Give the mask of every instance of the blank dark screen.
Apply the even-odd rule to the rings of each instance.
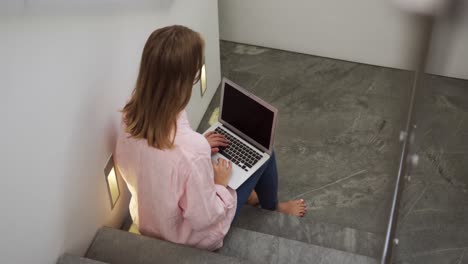
[[[225,83],[222,107],[223,107],[221,119],[228,123],[263,146],[268,149],[270,144],[274,116],[274,112],[265,107],[233,87],[227,83]]]

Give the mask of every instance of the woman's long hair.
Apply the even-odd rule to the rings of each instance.
[[[186,27],[176,25],[158,29],[151,34],[146,43],[143,52],[137,82],[131,98],[123,109],[126,131],[133,137],[139,139],[146,139],[149,145],[159,149],[170,149],[174,147],[174,141],[177,128],[177,116],[187,105],[190,99],[194,83],[198,82],[200,77],[200,70],[204,62],[203,58],[204,42],[200,34]]]

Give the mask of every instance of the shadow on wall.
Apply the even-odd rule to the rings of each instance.
[[[66,247],[61,250],[63,252],[81,255],[85,253],[75,250],[80,249],[87,249],[91,241],[100,225],[77,233],[76,227],[81,226],[85,222],[101,222],[104,226],[120,228],[129,212],[128,209],[130,194],[121,176],[116,169],[120,195],[113,209],[111,208],[109,195],[105,179],[104,167],[110,155],[114,153],[118,132],[120,128],[120,109],[113,109],[108,113],[99,113],[103,102],[107,100],[115,101],[115,98],[109,98],[109,92],[112,86],[106,80],[110,79],[112,69],[102,70],[103,78],[92,83],[87,88],[86,95],[82,98],[80,103],[82,111],[75,118],[75,127],[71,130],[67,151],[70,161],[63,173],[68,179],[63,187],[63,198],[64,203],[62,232]],[[77,177],[67,177],[75,174],[81,174]],[[95,204],[89,206],[83,205],[90,202]],[[98,87],[109,87],[106,89],[98,89]]]
[[[465,47],[468,37],[466,29],[468,22],[468,17],[465,15],[468,14],[468,5],[467,1],[459,0],[454,0],[454,2],[450,9],[442,16],[437,17],[434,27],[433,36],[431,42],[431,50],[437,52],[430,52],[428,71],[437,73],[437,68],[453,72],[459,72],[458,75],[452,77],[464,79],[468,79],[468,75],[465,69],[466,67],[454,58],[459,57],[462,53],[466,59],[467,55]]]
[[[70,1],[56,0],[25,0],[23,1],[0,1],[0,15],[15,15],[27,13],[42,15],[87,15],[123,13],[129,13],[137,11],[144,11],[167,10],[171,8],[175,0],[135,0],[131,1],[123,0],[106,1],[84,0],[74,0]]]

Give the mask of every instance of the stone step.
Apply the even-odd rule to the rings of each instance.
[[[252,263],[285,264],[305,263],[314,264],[378,264],[378,261],[369,257],[347,252],[315,245],[258,232],[235,227],[232,227],[229,232],[224,241],[224,247],[217,251],[221,254],[251,261]]]
[[[367,232],[334,224],[315,222],[313,218],[300,218],[279,213],[278,212],[265,210],[250,206],[244,206],[241,210],[240,214],[233,224],[234,226],[249,230],[263,233],[320,246],[358,254],[375,258],[380,258],[384,242],[384,235]]]
[[[59,264],[107,264],[107,263],[94,260],[86,258],[73,255],[69,254],[65,254],[61,256],[56,263]]]
[[[208,264],[223,263],[232,264],[251,263],[237,258],[214,253],[180,245],[156,239],[143,236],[120,230],[104,227],[99,229],[86,255],[87,258],[114,264],[131,264],[176,263],[204,263]]]

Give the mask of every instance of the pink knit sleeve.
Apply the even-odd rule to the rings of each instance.
[[[234,210],[237,202],[235,192],[223,186],[214,184],[213,175],[213,170],[210,157],[201,157],[191,161],[191,169],[188,174],[188,177],[186,181],[184,193],[180,201],[180,206],[183,211],[183,216],[192,226],[193,230],[201,230],[221,222],[228,216],[228,212]]]

